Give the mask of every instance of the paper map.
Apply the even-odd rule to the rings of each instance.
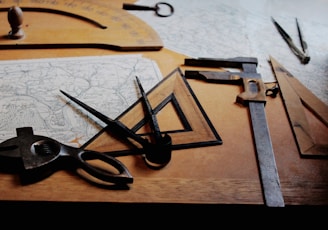
[[[24,60],[0,61],[0,142],[16,136],[16,128],[32,126],[35,134],[50,137],[64,144],[77,147],[81,146],[101,130],[106,125],[93,117],[78,106],[74,106],[67,104],[70,100],[58,91],[63,90],[104,114],[112,119],[116,118],[140,97],[135,77],[138,76],[146,92],[162,79],[161,73],[156,63],[139,55],[112,55],[108,56],[99,56]]]
[[[163,41],[164,47],[193,58],[203,57],[216,58],[230,58],[240,56],[257,57],[259,62],[257,70],[265,82],[272,82],[276,81],[268,61],[271,55],[315,94],[322,100],[328,104],[328,44],[327,40],[328,34],[328,1],[320,0],[309,1],[305,0],[277,0],[273,1],[251,0],[246,1],[234,0],[167,0],[174,8],[174,14],[169,17],[159,17],[150,11],[128,11],[150,25],[159,35]],[[272,23],[271,18],[272,16],[289,34],[297,46],[301,48],[299,41],[295,18],[299,21],[304,38],[308,45],[309,54],[312,60],[306,65],[302,65],[297,57],[293,54]],[[153,6],[159,1],[155,0],[140,0],[135,3],[141,5]]]

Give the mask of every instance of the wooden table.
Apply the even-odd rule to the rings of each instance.
[[[74,174],[67,171],[59,171],[48,178],[35,184],[23,186],[18,182],[18,175],[0,174],[0,201],[35,201],[58,202],[85,202],[131,204],[185,204],[260,205],[264,204],[250,123],[250,117],[247,107],[240,106],[235,103],[236,95],[242,91],[241,87],[233,85],[211,84],[195,80],[188,80],[191,86],[213,124],[219,133],[223,141],[222,145],[179,150],[173,152],[171,162],[163,169],[154,171],[146,167],[143,161],[137,156],[127,156],[119,158],[129,169],[134,178],[134,182],[128,190],[111,190],[97,187],[88,183]],[[284,199],[287,206],[302,205],[328,205],[328,159],[308,159],[300,157],[288,121],[281,97],[279,95],[275,98],[267,97],[266,111],[273,147]],[[0,60],[77,56],[122,54],[122,52],[95,48],[74,48],[70,49],[55,49],[1,50]],[[139,51],[123,52],[125,54],[140,53],[146,57],[151,58],[157,62],[164,77],[175,68],[187,69],[183,65],[185,56],[164,48],[158,51]],[[317,138],[327,138],[327,128],[323,126],[308,112],[306,112],[317,133]],[[119,6],[122,1],[116,1]],[[91,146],[97,151],[97,146]],[[99,142],[106,142],[105,138]]]

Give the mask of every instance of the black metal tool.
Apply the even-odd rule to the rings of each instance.
[[[200,59],[185,59],[185,65],[194,66],[239,68],[242,72],[230,72],[208,71],[185,71],[186,78],[202,79],[207,81],[220,83],[242,83],[245,91],[236,97],[237,102],[249,107],[257,156],[265,202],[267,206],[274,207],[284,207],[284,201],[281,190],[279,178],[272,145],[268,125],[266,119],[265,108],[266,98],[266,90],[260,74],[256,72],[257,62],[257,58],[250,58],[236,57],[238,58],[224,59],[208,59],[204,58]]]
[[[154,114],[151,112],[149,116],[152,117],[151,123],[153,124],[154,133],[156,137],[156,141],[153,143],[148,140],[137,134],[122,123],[118,120],[114,120],[108,117],[94,109],[77,99],[65,92],[60,90],[63,94],[99,119],[104,122],[108,125],[108,129],[112,131],[112,133],[117,135],[121,139],[129,141],[131,139],[140,144],[142,149],[143,149],[146,163],[150,168],[162,168],[170,161],[172,148],[171,147],[171,139],[167,134],[162,138],[158,126],[155,121]],[[142,89],[143,100],[147,101],[145,94]],[[148,108],[149,104],[145,102]]]
[[[150,119],[150,125],[154,139],[151,149],[147,149],[145,153],[145,159],[147,164],[151,167],[160,168],[166,165],[171,159],[171,152],[172,140],[170,136],[166,133],[162,136],[156,116],[152,108],[145,92],[138,77],[136,77],[137,83],[139,87],[142,97],[143,104],[146,112],[147,117]]]
[[[133,182],[133,178],[126,167],[119,161],[115,158],[99,152],[68,146],[48,137],[38,135],[34,135],[33,130],[31,127],[16,128],[17,137],[12,138],[5,141],[0,144],[0,171],[11,173],[20,173],[22,184],[28,184],[37,182],[47,177],[56,171],[62,168],[67,168],[73,170],[82,169],[87,173],[88,177],[83,177],[91,182],[93,177],[102,182],[124,185]],[[106,165],[100,164],[97,166],[87,162],[90,160],[98,160],[103,163]]]
[[[174,9],[172,5],[168,3],[164,2],[157,2],[154,7],[141,5],[131,4],[127,3],[123,3],[123,7],[122,8],[126,10],[138,10],[151,11],[155,11],[155,14],[160,17],[166,17],[170,16],[174,13]],[[167,11],[163,8],[168,8],[168,11]]]
[[[288,34],[278,23],[274,18],[271,18],[274,24],[278,31],[286,42],[292,51],[300,60],[302,64],[306,64],[309,63],[310,59],[310,57],[308,54],[307,44],[304,40],[302,32],[297,19],[296,17],[296,24],[300,41],[302,49],[301,51],[295,44],[292,39]]]

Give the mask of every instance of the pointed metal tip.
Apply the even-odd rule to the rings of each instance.
[[[137,83],[142,95],[143,95],[144,98],[145,96],[145,92],[141,83],[138,77],[136,76]]]
[[[67,93],[62,90],[59,90],[60,92],[66,95]]]
[[[73,97],[67,93],[62,90],[60,90],[60,92],[69,98],[72,99]]]
[[[141,84],[140,79],[139,80],[138,76],[136,76],[136,80],[140,88]]]

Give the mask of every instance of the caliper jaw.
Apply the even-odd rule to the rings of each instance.
[[[258,62],[257,58],[247,57],[235,57],[237,58],[223,59],[204,58],[194,59],[185,59],[185,65],[190,66],[210,67],[219,68],[223,67],[226,68],[234,68],[241,69],[241,72],[233,72],[225,71],[227,72],[217,71],[200,71],[186,70],[185,73],[186,78],[202,79],[211,82],[215,82],[233,84],[242,84],[244,88],[244,92],[243,92],[236,97],[236,102],[246,106],[250,102],[257,102],[266,103],[266,88],[260,74],[256,73],[256,67]]]

